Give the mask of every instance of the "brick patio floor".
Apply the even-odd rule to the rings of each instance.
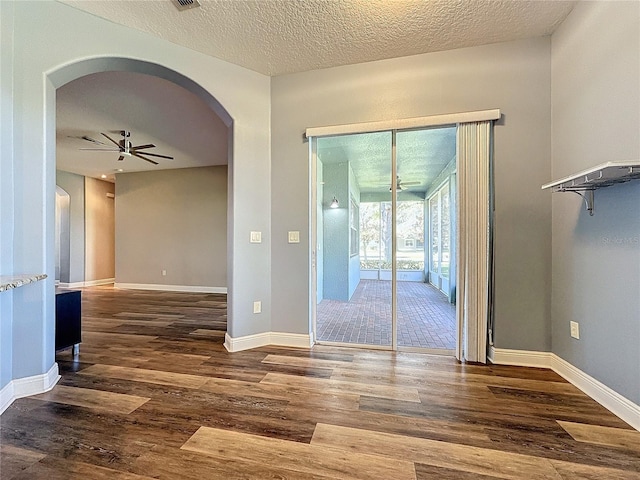
[[[361,280],[351,300],[347,302],[325,299],[317,306],[317,338],[321,341],[391,346],[391,281]],[[417,282],[398,282],[398,345],[402,346],[435,349],[455,349],[456,337],[456,319],[455,306],[449,303],[445,295],[429,284]]]

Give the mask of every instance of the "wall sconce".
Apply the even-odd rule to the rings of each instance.
[[[339,207],[339,202],[335,196],[334,195],[333,199],[330,204],[330,208],[334,209]]]

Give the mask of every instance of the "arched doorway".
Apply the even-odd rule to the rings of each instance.
[[[47,106],[55,101],[56,90],[61,87],[79,78],[94,74],[106,72],[129,72],[153,76],[170,82],[194,94],[216,114],[228,129],[227,158],[228,177],[227,184],[227,202],[229,206],[233,205],[233,137],[233,120],[231,116],[215,97],[195,81],[176,71],[153,62],[119,57],[103,57],[84,60],[64,66],[48,74],[47,77],[50,82],[47,86],[46,99]],[[227,267],[228,275],[227,290],[228,304],[230,304],[233,293],[230,279],[233,260],[233,242],[229,241],[227,247]],[[56,130],[55,108],[47,108],[45,112],[45,122],[49,135]],[[46,238],[47,244],[54,244],[54,251],[56,255],[56,267],[58,263],[58,238],[57,231],[55,228],[53,238]],[[227,231],[232,232],[234,218],[231,214],[227,216]],[[52,160],[56,153],[48,151],[46,156]],[[228,331],[232,321],[231,312],[228,313]],[[56,228],[59,220],[56,216]],[[232,238],[231,232],[228,237]]]
[[[59,378],[55,359],[55,222],[56,88],[72,80],[91,73],[126,70],[165,78],[190,90],[210,104],[228,126],[229,152],[227,254],[228,312],[227,333],[230,339],[260,339],[263,344],[271,338],[271,274],[256,275],[271,270],[271,117],[270,102],[271,86],[269,77],[83,13],[58,2],[44,2],[36,8],[10,2],[7,8],[2,8],[2,28],[12,33],[3,44],[3,91],[13,92],[2,97],[2,178],[12,180],[2,184],[2,225],[13,226],[3,230],[2,247],[3,275],[46,274],[48,278],[2,296],[3,331],[0,340],[2,355],[0,385],[12,398],[49,390]],[[262,231],[262,244],[249,243],[249,232]],[[258,316],[251,312],[254,301],[262,301],[262,311]]]

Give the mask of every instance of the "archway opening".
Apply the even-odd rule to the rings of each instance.
[[[135,59],[106,57],[100,57],[83,60],[75,63],[69,64],[49,73],[46,94],[45,124],[47,133],[48,145],[56,145],[54,138],[57,124],[55,103],[56,97],[56,90],[74,81],[93,74],[120,72],[140,74],[165,80],[193,94],[209,108],[222,122],[226,128],[226,163],[227,167],[226,184],[226,216],[227,234],[226,251],[222,261],[226,263],[227,278],[225,288],[228,304],[232,295],[231,270],[233,263],[233,243],[232,239],[233,225],[232,207],[233,203],[233,119],[227,111],[214,96],[196,82],[176,71],[155,63]],[[64,257],[58,254],[60,242],[56,229],[51,229],[57,233],[47,236],[47,243],[53,244],[56,258],[56,274],[58,270],[59,258]],[[56,149],[46,149],[47,162],[55,164]],[[229,330],[232,320],[230,311],[227,316],[227,330]],[[56,217],[56,228],[59,223]]]

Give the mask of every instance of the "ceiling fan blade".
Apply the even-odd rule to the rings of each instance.
[[[118,161],[122,161],[124,160],[124,156],[122,155],[120,155],[118,159]]]
[[[107,144],[92,138],[86,135],[84,135],[80,137],[76,137],[74,138],[78,138],[100,145],[107,145]]]
[[[79,148],[79,150],[88,151],[99,151],[112,152],[116,152],[120,151],[119,149],[105,148]]]
[[[105,133],[101,133],[101,135],[103,135],[105,137],[120,149],[121,147],[119,143],[114,140],[106,134]]]
[[[144,152],[144,155],[156,157],[168,159],[172,160],[174,157],[163,155],[150,153]]]
[[[139,158],[144,160],[155,165],[158,165],[158,162],[156,162],[141,155],[134,152],[131,152],[131,156],[132,155]]]
[[[405,182],[403,181],[401,182],[400,182],[402,186],[412,186],[419,185],[422,183],[418,181]]]
[[[157,147],[153,144],[146,144],[144,145],[137,146],[133,146],[132,145],[131,150],[138,150],[152,148]]]

